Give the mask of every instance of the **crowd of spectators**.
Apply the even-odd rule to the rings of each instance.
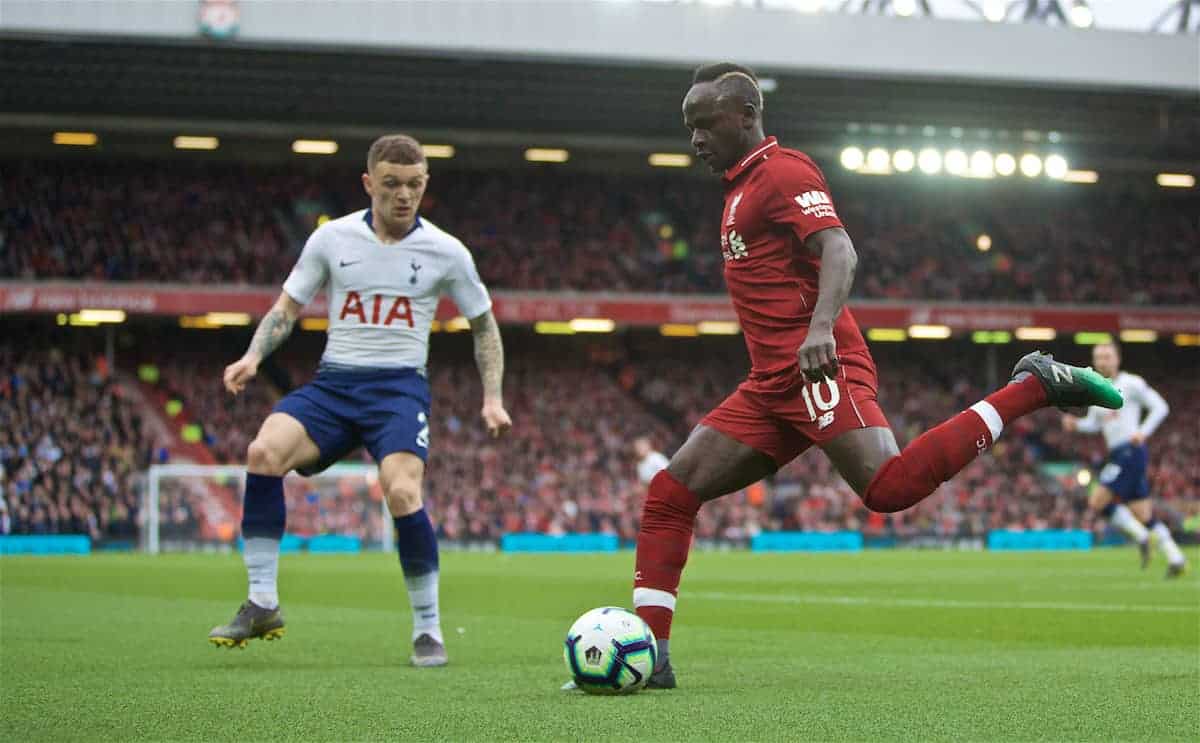
[[[843,177],[831,167],[835,202],[863,260],[854,294],[862,298],[1047,301],[1143,304],[1189,304],[1200,294],[1200,205],[1194,197],[1138,193],[1107,186],[1083,187],[1030,182],[1022,186],[932,180],[917,182]],[[336,215],[366,206],[355,170],[339,166],[318,172],[285,166],[74,161],[6,163],[1,176],[5,205],[0,210],[0,278],[57,278],[277,285],[289,271],[307,234],[324,214]],[[494,288],[545,290],[716,292],[722,291],[718,228],[721,199],[718,182],[681,175],[634,177],[539,169],[467,172],[435,170],[422,212],[426,217],[462,238],[475,254],[483,278]],[[986,253],[976,248],[980,235],[991,239]]]
[[[623,392],[603,368],[577,363],[548,363],[549,359],[519,359],[509,365],[507,403],[514,416],[514,428],[505,441],[490,441],[479,420],[481,400],[477,373],[466,362],[438,369],[433,378],[435,397],[427,493],[442,534],[451,539],[484,539],[506,532],[529,531],[557,534],[572,532],[600,532],[634,536],[644,487],[637,481],[632,441],[643,434],[662,440],[670,438],[670,430]]]
[[[296,236],[284,232],[293,201],[316,189],[313,179],[228,165],[191,168],[186,166],[136,163],[24,162],[4,164],[2,182],[5,205],[0,211],[0,277],[30,279],[66,278],[83,280],[253,284],[278,284],[294,264]]]
[[[646,435],[669,454],[746,373],[744,356],[735,339],[679,343],[670,357],[647,352],[648,338],[562,347],[514,337],[509,353],[505,395],[515,426],[506,439],[491,440],[481,425],[479,380],[464,336],[434,355],[431,445],[425,496],[442,538],[458,542],[490,541],[507,532],[602,532],[633,540],[645,487],[638,479],[632,441]],[[1043,411],[1012,424],[992,450],[915,508],[888,516],[869,512],[818,451],[807,452],[760,486],[708,503],[701,509],[696,532],[699,539],[740,541],[770,530],[859,530],[873,536],[979,537],[991,529],[1104,528],[1088,512],[1079,470],[1103,465],[1102,439],[1064,432],[1058,411]],[[20,350],[8,343],[0,348],[5,374],[0,384],[0,455],[11,531],[22,533],[78,532],[98,538],[134,538],[142,485],[137,476],[159,449],[128,386],[92,354]],[[944,354],[928,344],[876,348],[881,380],[880,399],[901,445],[982,397],[990,385],[982,353]],[[220,393],[220,359],[166,346],[142,345],[136,353],[158,357],[159,384],[204,431],[203,439],[217,462],[241,464],[246,445],[279,394],[264,375],[233,402]],[[1153,487],[1161,512],[1173,526],[1200,512],[1200,446],[1194,422],[1200,414],[1200,387],[1165,362],[1140,369],[1172,404],[1172,413],[1151,441]],[[317,485],[288,481],[289,528],[295,534],[350,533],[374,544],[385,527],[377,484],[346,476]],[[229,541],[236,536],[236,496],[229,483],[181,484],[163,489],[163,538]],[[275,377],[302,384],[313,372],[314,335],[283,360]],[[1076,464],[1055,470],[1044,465],[1058,460]]]
[[[1080,468],[1098,472],[1106,457],[1102,437],[1065,433],[1059,411],[1046,410],[1013,423],[987,455],[977,459],[933,496],[907,511],[885,516],[867,511],[856,494],[836,475],[827,459],[819,451],[807,451],[770,480],[769,496],[761,507],[754,507],[745,494],[733,497],[729,509],[701,509],[698,534],[738,539],[762,530],[861,530],[868,534],[965,536],[983,534],[992,529],[1104,529],[1085,508],[1087,486],[1078,482]],[[989,390],[984,354],[948,354],[907,344],[902,347],[876,347],[875,354],[880,373],[879,399],[901,446],[985,396]],[[680,442],[690,429],[745,376],[747,363],[732,344],[716,352],[711,344],[659,358],[639,347],[631,354],[640,361],[622,365],[619,374],[625,386],[649,408],[675,424],[673,440]],[[1172,413],[1151,441],[1151,477],[1153,493],[1164,515],[1174,524],[1200,511],[1200,442],[1195,435],[1195,422],[1200,414],[1200,390],[1193,379],[1178,376],[1178,367],[1166,361],[1141,370],[1172,404]],[[1047,469],[1046,462],[1074,462],[1080,467]]]
[[[34,349],[8,343],[0,344],[0,472],[0,499],[5,533],[30,534],[74,533],[87,535],[96,540],[136,541],[141,488],[139,478],[154,455],[157,442],[144,424],[143,415],[128,386],[114,379],[102,358],[47,349]]]

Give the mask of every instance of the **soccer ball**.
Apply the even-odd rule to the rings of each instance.
[[[635,614],[619,607],[602,607],[588,611],[576,620],[567,633],[564,649],[564,658],[569,671],[580,689],[592,694],[623,694],[636,692],[642,688],[653,671],[657,656],[656,639],[647,624]]]

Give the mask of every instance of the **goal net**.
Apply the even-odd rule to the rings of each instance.
[[[144,492],[142,546],[153,555],[163,551],[223,551],[237,548],[244,490],[245,468],[234,465],[167,464],[150,466]],[[281,549],[285,551],[304,550],[322,552],[390,549],[392,545],[392,524],[374,466],[359,464],[338,464],[311,478],[292,473],[283,479],[288,522]]]

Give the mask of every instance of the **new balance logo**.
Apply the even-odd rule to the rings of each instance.
[[[834,422],[835,416],[834,411],[828,411],[817,418],[818,430],[823,430]]]
[[[1060,383],[1064,382],[1069,383],[1073,381],[1073,376],[1070,367],[1059,363],[1051,363],[1051,372],[1055,382]]]
[[[979,453],[983,453],[987,449],[988,445],[988,440],[986,436],[980,436],[975,443],[976,443],[977,449]]]

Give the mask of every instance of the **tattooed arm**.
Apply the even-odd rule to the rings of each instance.
[[[235,395],[242,391],[247,383],[256,375],[258,365],[281,345],[291,333],[302,306],[290,297],[286,292],[282,292],[272,308],[263,318],[259,324],[247,350],[241,359],[226,367],[224,374],[224,383],[226,388]]]
[[[469,320],[474,340],[474,353],[483,388],[483,405],[481,413],[490,434],[495,438],[511,428],[511,420],[503,405],[502,386],[504,367],[504,357],[503,346],[499,328],[493,313],[490,310],[479,316]]]

